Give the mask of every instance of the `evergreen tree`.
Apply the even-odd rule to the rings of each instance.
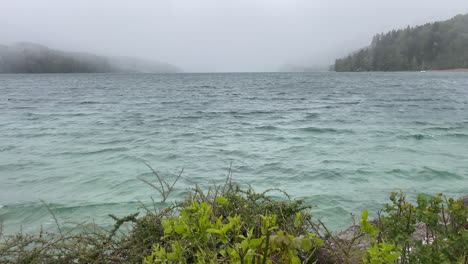
[[[408,26],[406,29],[393,30],[385,34],[377,34],[373,38],[370,46],[360,50],[344,58],[335,60],[335,71],[382,71],[435,70],[459,68],[468,68],[468,14],[465,15],[459,15],[449,20],[440,22],[430,23],[413,28]]]

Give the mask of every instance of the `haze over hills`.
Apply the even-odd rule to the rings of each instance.
[[[331,67],[324,65],[320,65],[294,64],[285,64],[278,68],[279,73],[280,72],[318,72],[329,71]]]
[[[23,42],[8,46],[6,45],[0,45],[0,73],[96,73],[119,72],[137,72],[160,73],[165,73],[182,72],[179,68],[173,65],[165,63],[144,60],[128,57],[110,57],[100,56],[88,53],[70,52],[55,50],[39,44]]]
[[[375,35],[370,45],[357,51],[346,57],[336,60],[331,70],[340,71],[409,71],[432,70],[444,70],[462,68],[468,68],[468,14],[456,16],[448,20],[397,30]],[[69,52],[53,49],[39,44],[22,42],[12,45],[0,45],[0,73],[87,73],[110,72],[135,72],[164,73],[181,72],[181,69],[171,64],[129,57],[101,56],[89,53]],[[328,67],[319,65],[309,65],[305,62],[295,64],[285,64],[275,70],[289,72],[326,71]]]
[[[420,26],[391,31],[385,34],[378,34],[374,37],[370,46],[362,49],[344,58],[335,60],[335,71],[408,71],[431,70],[441,70],[463,68],[468,68],[468,14],[455,16],[451,19],[445,21],[430,23]]]

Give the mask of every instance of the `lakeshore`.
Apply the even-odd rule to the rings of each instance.
[[[459,69],[454,69],[438,70],[427,70],[430,72],[468,72],[468,68],[457,68]]]

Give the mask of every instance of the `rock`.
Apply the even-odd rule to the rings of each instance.
[[[358,238],[353,241],[354,237],[360,232],[360,226],[358,225],[353,225],[355,226],[351,226],[344,230],[338,233],[335,237],[337,239],[341,241],[339,242],[344,242],[348,244],[353,242],[353,246],[357,247],[361,249],[366,249],[370,246],[371,242],[370,237],[368,236],[362,236]]]

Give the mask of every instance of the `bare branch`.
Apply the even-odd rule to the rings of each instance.
[[[56,224],[60,234],[63,235],[62,232],[60,225],[57,219],[55,214],[50,207],[46,204],[44,200],[40,199],[41,203],[46,207],[49,213],[50,213],[54,220]]]

